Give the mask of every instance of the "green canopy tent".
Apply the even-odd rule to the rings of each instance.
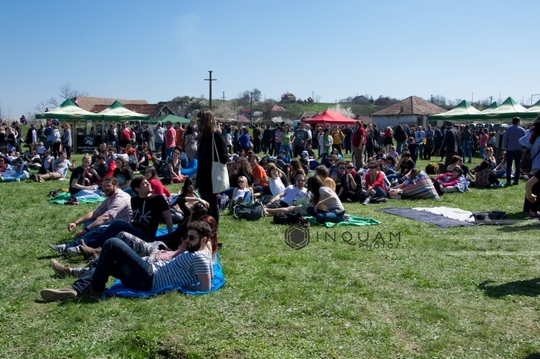
[[[528,108],[527,112],[529,113],[529,118],[535,118],[539,116],[540,116],[540,100],[535,103],[535,104]],[[526,115],[525,117],[527,117]]]
[[[465,100],[464,100],[454,108],[446,112],[439,114],[429,115],[429,120],[434,120],[457,121],[471,121],[477,119],[482,112],[478,110]]]
[[[127,121],[146,120],[150,119],[148,115],[140,114],[130,110],[124,107],[119,101],[116,101],[109,106],[109,107],[102,111],[96,114],[102,119],[106,121]]]
[[[61,105],[54,109],[43,113],[37,114],[35,116],[36,119],[48,119],[69,120],[73,121],[80,120],[93,120],[100,119],[101,116],[83,109],[78,106],[69,99],[66,99]]]
[[[92,136],[87,132],[85,136],[83,128],[89,128],[88,121],[100,120],[102,116],[96,114],[85,110],[78,106],[69,99],[66,99],[60,106],[52,110],[39,114],[35,115],[36,119],[56,119],[71,123],[70,125],[72,129],[73,143],[72,147],[74,151],[85,150],[91,149],[97,136]],[[84,121],[85,125],[81,128],[77,128],[77,122],[81,122]],[[84,148],[83,144],[87,144],[91,142],[93,143]]]
[[[160,117],[151,119],[147,122],[154,124],[160,121],[163,125],[164,124],[169,121],[173,123],[190,124],[191,120],[186,118],[173,115],[168,115]]]
[[[523,116],[527,117],[531,114],[527,112],[527,109],[519,104],[512,98],[508,97],[501,105],[493,109],[489,110],[489,108],[483,111],[480,118],[490,120],[495,120],[510,119],[516,116]]]

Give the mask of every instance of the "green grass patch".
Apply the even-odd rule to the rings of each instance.
[[[188,296],[171,293],[144,300],[117,298],[96,302],[84,298],[61,303],[42,303],[38,292],[43,288],[68,286],[72,281],[55,277],[49,266],[51,257],[75,265],[84,263],[58,256],[47,247],[47,243],[62,243],[69,237],[66,227],[69,222],[92,209],[92,205],[64,206],[48,204],[46,194],[67,186],[67,182],[1,183],[0,210],[0,268],[0,356],[7,358],[388,358],[534,358],[540,351],[539,309],[540,280],[538,220],[528,220],[522,212],[524,181],[518,186],[489,190],[471,189],[467,194],[445,194],[440,201],[390,201],[384,204],[345,204],[348,213],[381,221],[382,225],[363,228],[339,227],[335,229],[336,240],[323,238],[334,229],[310,228],[312,242],[300,251],[289,248],[284,241],[285,227],[273,225],[270,217],[254,222],[238,221],[226,214],[221,217],[219,239],[224,245],[220,257],[228,284],[212,295]],[[522,222],[512,226],[487,226],[441,229],[430,225],[375,211],[384,206],[449,206],[472,211],[503,210]],[[368,248],[342,241],[342,234],[347,231],[374,238],[379,232],[385,239],[400,233],[398,246]]]

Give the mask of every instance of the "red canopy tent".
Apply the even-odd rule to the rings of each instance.
[[[319,124],[341,125],[348,124],[353,124],[357,122],[357,120],[346,117],[337,111],[330,110],[326,110],[319,115],[308,119],[303,119],[302,122],[305,123],[318,125]]]

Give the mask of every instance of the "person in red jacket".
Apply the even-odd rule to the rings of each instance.
[[[371,161],[368,163],[368,167],[369,171],[365,175],[366,195],[366,199],[363,204],[367,205],[373,198],[387,197],[387,192],[385,184],[385,174],[379,170],[379,163],[375,161]]]

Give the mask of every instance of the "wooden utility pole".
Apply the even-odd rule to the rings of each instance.
[[[212,81],[217,81],[217,79],[212,79],[212,72],[214,71],[208,71],[209,73],[209,78],[207,79],[205,79],[205,81],[209,81],[209,109],[212,110]]]

